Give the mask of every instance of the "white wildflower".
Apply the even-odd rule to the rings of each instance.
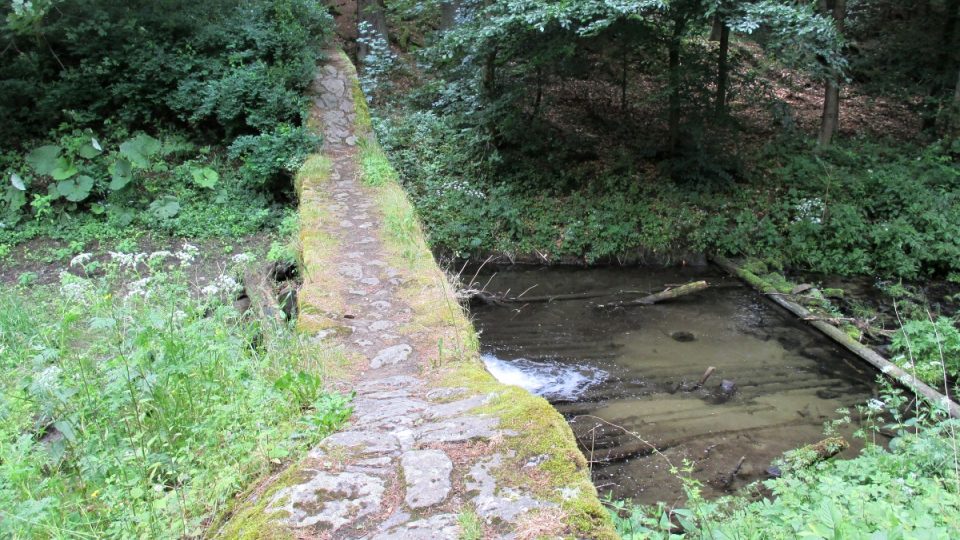
[[[146,277],[130,283],[128,287],[127,298],[135,296],[142,296],[146,298],[150,296],[150,289],[147,287],[150,282],[151,278]]]
[[[815,224],[820,224],[824,209],[824,202],[819,198],[813,198],[806,198],[800,201],[795,208],[796,214],[793,222],[808,221]]]
[[[185,242],[181,247],[182,248],[173,255],[180,260],[182,266],[188,266],[196,257],[200,250],[195,246]]]
[[[215,295],[219,292],[219,288],[212,284],[203,287],[200,291],[203,295],[207,296],[211,296]]]
[[[247,252],[237,254],[232,257],[232,261],[237,264],[244,264],[250,262],[254,260],[254,256]]]
[[[134,269],[148,257],[147,253],[142,253],[131,254],[119,252],[108,252],[112,260],[118,263],[121,268],[127,267]]]
[[[871,399],[867,402],[867,406],[870,410],[879,412],[884,410],[886,405],[882,400],[876,399]]]
[[[61,271],[60,276],[61,285],[60,290],[62,295],[68,299],[78,301],[85,299],[92,286],[88,280],[73,275],[65,271]]]
[[[152,262],[159,259],[163,259],[174,256],[172,252],[164,250],[159,250],[161,251],[156,251],[149,254],[148,259]]]
[[[70,262],[70,266],[72,267],[80,265],[84,265],[91,260],[93,256],[92,253],[81,253],[74,257]]]

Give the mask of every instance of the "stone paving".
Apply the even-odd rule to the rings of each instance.
[[[341,251],[335,255],[337,277],[342,278],[345,331],[319,331],[316,339],[337,340],[366,365],[356,382],[355,413],[345,428],[322,441],[298,467],[299,480],[272,493],[265,511],[296,536],[307,538],[427,539],[459,538],[462,532],[459,517],[470,511],[484,524],[485,535],[513,538],[521,519],[538,509],[556,511],[557,502],[541,500],[519,485],[501,485],[496,470],[511,451],[495,441],[519,435],[499,427],[500,419],[477,412],[493,395],[473,395],[462,387],[438,388],[423,378],[421,361],[437,340],[399,331],[413,319],[413,311],[398,292],[405,280],[404,271],[382,261],[389,258],[380,237],[382,216],[370,190],[357,179],[358,135],[355,131],[356,111],[352,98],[352,69],[343,56],[333,53],[331,62],[322,68],[315,85],[315,105],[323,126],[324,154],[332,160],[332,172],[325,196],[331,218],[324,221],[330,235],[336,238]],[[482,451],[470,453],[480,443]]]

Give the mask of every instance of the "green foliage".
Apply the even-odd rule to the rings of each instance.
[[[294,211],[288,211],[284,216],[280,222],[278,230],[278,240],[272,242],[267,257],[269,261],[282,261],[291,264],[297,264],[299,252],[299,214]]]
[[[92,280],[64,273],[59,287],[0,291],[0,415],[0,503],[5,515],[0,522],[0,536],[16,538],[85,537],[108,538],[176,538],[200,536],[208,519],[256,477],[269,471],[271,461],[301,452],[341,424],[350,415],[350,397],[325,392],[322,379],[323,362],[337,360],[335,351],[317,350],[282,328],[265,346],[258,336],[259,326],[238,314],[223,292],[236,286],[224,275],[198,297],[190,291],[184,267],[144,275],[135,255],[117,254],[107,269],[107,278]],[[144,254],[144,260],[171,260],[186,265],[193,252]],[[276,382],[292,376],[289,387]]]
[[[311,82],[317,57],[333,21],[321,4],[305,0],[254,1],[216,0],[200,3],[183,0],[137,0],[119,3],[105,0],[58,0],[54,2],[31,2],[30,18],[17,11],[18,2],[2,4],[0,14],[8,20],[0,29],[0,39],[5,46],[0,54],[0,115],[6,120],[0,128],[0,141],[6,146],[15,141],[43,135],[62,122],[98,129],[103,120],[115,119],[129,128],[189,124],[214,137],[269,131],[279,123],[298,123],[308,104],[303,92]]]
[[[308,156],[320,146],[320,138],[307,128],[295,127],[282,123],[273,131],[253,136],[243,136],[236,139],[229,148],[230,158],[241,160],[242,164],[240,170],[241,180],[247,187],[262,187],[285,177],[289,178],[305,161]]]
[[[915,372],[917,377],[927,383],[936,386],[942,386],[946,376],[953,380],[960,377],[960,334],[953,320],[946,317],[939,317],[936,321],[924,320],[909,320],[892,336],[891,349],[896,355],[891,359],[902,368],[911,373]]]
[[[779,142],[753,157],[749,174],[735,183],[703,190],[611,163],[587,170],[574,170],[554,174],[549,157],[516,158],[503,168],[493,158],[482,159],[462,151],[473,146],[473,132],[460,130],[451,118],[423,111],[376,122],[377,134],[421,215],[431,243],[444,250],[464,254],[493,251],[582,257],[589,261],[626,256],[641,250],[670,254],[687,250],[753,256],[782,265],[828,273],[850,274],[863,273],[907,277],[954,272],[960,269],[960,239],[952,232],[960,228],[960,168],[938,144],[923,149],[859,139],[815,156],[807,144]]]

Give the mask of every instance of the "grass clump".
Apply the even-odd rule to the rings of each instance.
[[[228,500],[260,475],[303,450],[336,427],[350,414],[349,397],[326,392],[322,378],[327,365],[343,361],[339,351],[308,345],[288,329],[259,324],[236,311],[231,301],[239,286],[229,273],[222,275],[198,294],[191,290],[184,269],[197,253],[188,248],[176,253],[116,254],[103,278],[87,279],[64,273],[59,286],[0,291],[0,441],[0,536],[18,538],[82,537],[111,538],[176,538],[202,535],[207,518],[223,509]],[[86,260],[79,256],[73,263],[80,269]]]

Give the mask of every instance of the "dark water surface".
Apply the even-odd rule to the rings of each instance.
[[[865,403],[873,394],[877,372],[736,280],[708,267],[664,268],[607,268],[591,269],[516,267],[509,269],[484,269],[475,280],[488,291],[517,295],[530,288],[525,297],[607,291],[611,295],[587,299],[477,306],[472,310],[488,369],[502,382],[522,386],[549,399],[569,421],[588,459],[592,456],[594,481],[600,492],[645,503],[679,503],[684,497],[670,464],[681,466],[686,458],[694,463],[693,476],[704,483],[704,494],[709,497],[725,494],[766,475],[765,471],[781,452],[823,439],[823,423],[839,417],[836,409]],[[635,296],[617,295],[618,291],[660,291],[667,285],[703,279],[711,283],[708,290],[657,305],[620,308],[598,307]],[[693,388],[709,365],[717,369],[702,388]],[[743,462],[736,475],[731,474],[743,456]],[[849,438],[853,425],[842,431]]]

